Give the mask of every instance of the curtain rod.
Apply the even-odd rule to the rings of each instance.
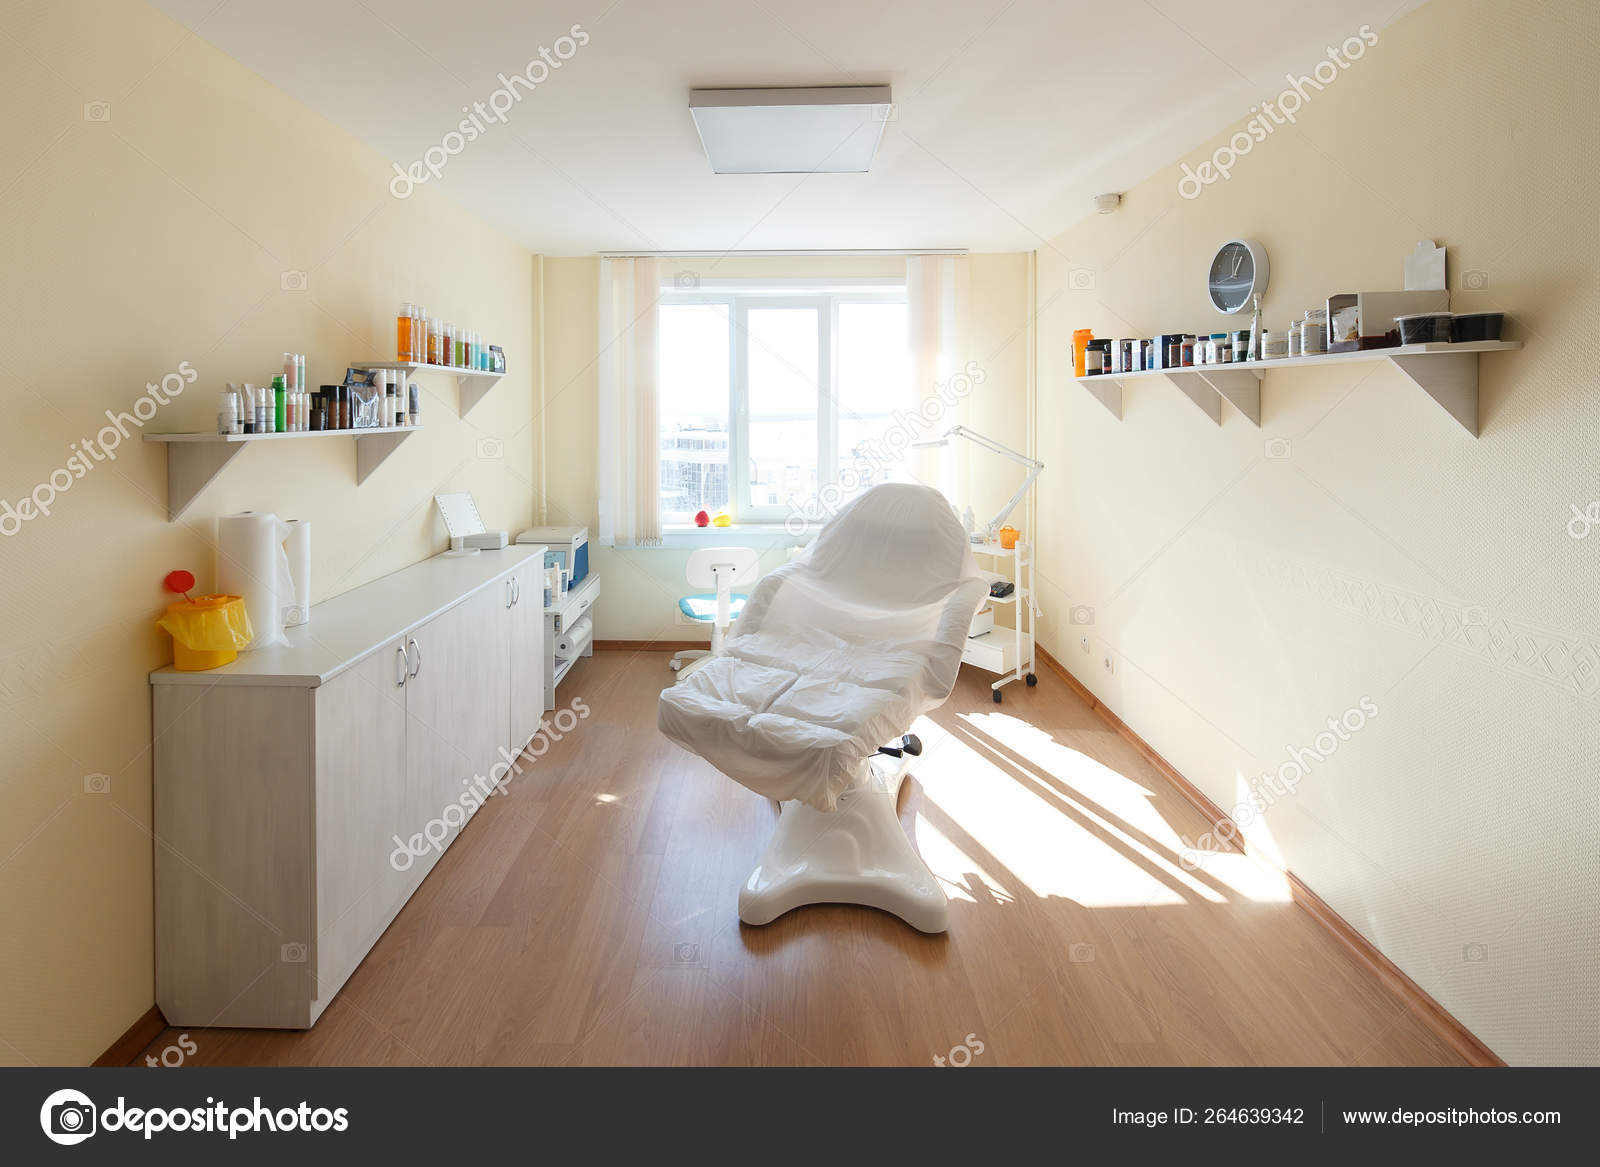
[[[731,251],[699,250],[649,251],[603,251],[598,254],[600,258],[611,259],[634,258],[677,258],[848,257],[966,256],[969,252],[966,248],[952,249],[927,248],[923,249],[792,250],[739,250]]]

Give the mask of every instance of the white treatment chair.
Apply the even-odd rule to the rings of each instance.
[[[939,492],[917,485],[890,484],[877,486],[849,504],[827,525],[806,553],[771,572],[754,588],[722,652],[661,693],[657,724],[665,735],[749,788],[781,803],[775,836],[739,894],[739,918],[750,925],[765,924],[797,906],[824,902],[864,904],[892,913],[923,932],[942,932],[947,926],[947,897],[898,824],[896,805],[900,784],[920,744],[908,731],[917,717],[943,703],[953,688],[971,619],[986,592],[964,531]]]
[[[714,589],[710,592],[681,597],[678,608],[688,619],[712,625],[710,650],[686,650],[675,653],[668,664],[676,672],[688,661],[722,654],[725,635],[731,623],[740,615],[749,596],[732,592],[734,586],[749,586],[759,578],[760,567],[757,552],[747,547],[699,548],[691,554],[686,567],[686,581],[693,587]]]

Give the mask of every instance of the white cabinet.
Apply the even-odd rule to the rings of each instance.
[[[500,601],[501,586],[481,591],[440,615],[406,639],[410,670],[405,686],[405,827],[403,840],[421,832],[427,845],[411,875],[419,883],[476,808],[508,732],[509,704],[508,616]]]
[[[406,660],[399,640],[314,690],[315,791],[316,987],[312,999],[324,1007],[392,919],[415,884],[391,860],[397,834],[403,837],[408,825],[406,814]]]
[[[311,1026],[481,803],[509,741],[518,749],[536,730],[543,710],[544,614],[528,581],[539,577],[543,548],[521,548],[443,565],[430,560],[314,608],[310,625],[290,630],[291,645],[247,654],[223,669],[187,675],[160,669],[153,677],[157,1001],[171,1025],[301,1028]]]
[[[545,622],[542,607],[543,583],[540,563],[530,561],[513,572],[509,582],[507,598],[510,626],[508,641],[510,652],[510,732],[508,748],[513,757],[523,749],[538,730],[545,705],[545,681],[546,667]]]

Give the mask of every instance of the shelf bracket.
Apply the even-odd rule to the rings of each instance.
[[[1226,399],[1247,419],[1259,429],[1261,422],[1261,380],[1264,374],[1259,371],[1207,366],[1197,374],[1219,394]]]
[[[1078,381],[1085,389],[1120,421],[1123,417],[1123,390],[1120,382],[1109,376],[1103,376],[1092,382]]]
[[[1479,432],[1478,353],[1435,353],[1422,356],[1394,356],[1390,358],[1396,366],[1437,402],[1460,424],[1476,438]]]
[[[1216,391],[1192,368],[1164,370],[1169,380],[1181,391],[1217,425],[1221,425],[1221,398]]]
[[[463,375],[457,377],[459,395],[458,400],[458,416],[464,418],[493,387],[498,382],[491,379]]]
[[[176,522],[205,488],[229,462],[243,451],[245,443],[208,442],[204,443],[167,443],[169,522]]]
[[[365,481],[414,430],[393,430],[361,435],[356,438],[357,466],[356,481],[358,485]]]

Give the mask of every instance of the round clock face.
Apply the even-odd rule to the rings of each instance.
[[[1217,311],[1229,314],[1237,313],[1250,304],[1253,295],[1259,294],[1265,289],[1264,251],[1244,240],[1234,240],[1223,245],[1217,252],[1212,262],[1207,279],[1208,294]],[[1263,262],[1258,264],[1258,254]]]

